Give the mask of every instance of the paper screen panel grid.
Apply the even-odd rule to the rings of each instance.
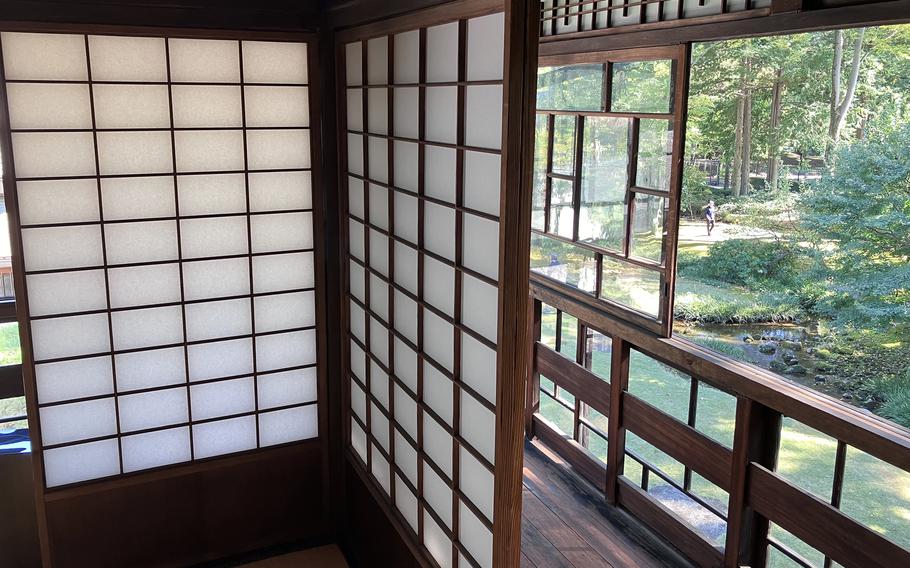
[[[348,238],[348,382],[351,402],[349,428],[351,449],[388,497],[390,505],[439,567],[492,565],[498,288],[504,17],[500,12],[342,44],[340,53],[345,62],[345,96]]]
[[[107,36],[3,32],[2,47],[15,179],[6,181],[16,192],[26,287],[21,297],[27,304],[40,429],[33,437],[40,441],[46,487],[56,487],[317,437],[315,293],[306,42]]]

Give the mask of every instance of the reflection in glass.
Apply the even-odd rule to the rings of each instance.
[[[532,232],[531,241],[531,271],[576,288],[584,292],[593,294],[596,280],[596,262],[593,253],[579,247],[537,234]]]
[[[671,108],[671,77],[673,64],[671,60],[657,60],[653,61],[645,61],[614,63],[612,69],[612,80],[611,111],[616,112],[669,113]]]
[[[628,140],[631,119],[610,117],[585,117],[579,228],[579,240],[617,252],[621,252],[623,244],[626,190],[628,183]]]
[[[600,296],[604,299],[612,301],[654,317],[659,316],[661,276],[660,272],[637,266],[605,255],[603,259],[602,281],[601,285]]]
[[[640,122],[638,151],[637,172],[635,185],[639,187],[669,191],[673,138],[672,123],[666,120],[642,119]]]
[[[570,239],[573,237],[574,223],[574,215],[573,202],[574,186],[573,182],[566,180],[553,178],[551,182],[550,223],[548,232]]]
[[[603,110],[603,85],[604,79],[603,64],[582,64],[574,65],[539,68],[538,73],[537,108],[551,110],[580,110],[599,111]]]
[[[636,194],[632,219],[632,228],[631,255],[637,257],[661,263],[664,258],[665,219],[668,206],[668,199],[647,194]]]
[[[536,120],[535,149],[534,171],[532,201],[532,227],[539,230],[545,230],[545,224],[547,165],[548,121],[547,115],[537,115]]]
[[[574,169],[576,142],[575,130],[576,120],[574,116],[568,115],[559,115],[554,117],[553,150],[553,157],[552,172],[567,175],[574,175]]]
[[[590,370],[601,379],[609,382],[611,375],[612,342],[611,338],[598,332],[589,330],[587,339],[585,361],[585,367]]]

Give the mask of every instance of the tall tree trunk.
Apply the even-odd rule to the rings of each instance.
[[[731,162],[729,156],[725,156],[724,163],[724,179],[723,188],[726,193],[730,188],[730,174]]]
[[[743,101],[742,140],[741,173],[740,190],[742,195],[749,195],[751,188],[750,180],[751,168],[752,123],[752,90],[750,85],[748,85],[745,78],[751,76],[752,66],[751,58],[747,58],[745,65]]]
[[[840,44],[835,43],[835,63],[837,67],[832,74],[832,82],[836,74],[837,84],[837,89],[832,89],[832,98],[831,115],[829,123],[829,141],[826,150],[826,161],[830,161],[834,149],[837,145],[847,116],[853,104],[859,77],[862,59],[865,28],[859,28],[854,43],[851,70],[843,100],[839,100],[841,72],[839,68],[843,57],[843,38],[841,34]],[[840,57],[838,57],[838,48],[840,52]],[[838,98],[833,97],[836,93]]]
[[[840,101],[841,78],[843,55],[843,30],[835,30],[833,38],[833,55],[831,77],[831,94],[829,108],[829,119],[828,138],[826,142],[825,153],[825,158],[827,162],[833,150],[833,134]]]
[[[744,109],[745,98],[741,93],[737,100],[737,113],[735,133],[732,184],[733,182],[732,192],[734,196],[738,197],[741,195],[742,163],[742,149]]]
[[[782,80],[782,75],[783,71],[779,68],[777,71],[776,78],[772,92],[771,114],[770,125],[769,148],[767,181],[769,186],[772,191],[777,191],[778,187],[779,170],[780,162],[780,136],[779,132],[783,85]]]

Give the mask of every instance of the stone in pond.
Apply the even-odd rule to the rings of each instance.
[[[759,345],[759,352],[766,354],[772,354],[776,352],[777,346],[772,342],[766,342]]]
[[[770,370],[777,372],[782,372],[787,369],[787,365],[780,360],[774,359],[769,364]]]
[[[796,365],[799,363],[799,359],[795,355],[793,352],[788,350],[781,353],[781,357],[783,361],[789,365]]]
[[[807,375],[807,370],[804,366],[797,364],[787,367],[784,373],[792,375]]]

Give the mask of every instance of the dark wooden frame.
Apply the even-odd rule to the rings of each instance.
[[[145,503],[152,490],[144,491],[141,486],[152,487],[163,482],[182,488],[181,484],[192,484],[196,476],[210,476],[214,481],[232,475],[256,461],[280,463],[279,467],[295,468],[305,463],[312,481],[312,473],[318,472],[318,484],[331,482],[328,474],[330,446],[327,440],[328,407],[325,365],[327,346],[325,331],[326,305],[324,284],[326,277],[324,250],[325,209],[322,178],[322,153],[318,138],[322,133],[320,109],[321,101],[318,78],[319,61],[317,35],[309,32],[295,32],[173,28],[112,25],[93,25],[33,22],[0,22],[0,30],[23,32],[76,34],[85,36],[87,57],[88,35],[107,35],[205,39],[226,39],[237,41],[239,51],[242,41],[258,41],[299,42],[307,44],[308,81],[306,86],[310,112],[308,129],[311,139],[310,169],[312,189],[311,209],[313,220],[313,248],[306,251],[314,254],[316,325],[301,329],[314,330],[316,337],[317,363],[300,368],[317,367],[317,400],[300,406],[318,406],[318,433],[316,438],[259,449],[257,416],[257,448],[252,450],[129,473],[122,473],[109,478],[95,479],[49,489],[45,488],[39,409],[54,404],[39,404],[34,373],[34,360],[29,322],[36,318],[30,317],[27,299],[26,275],[42,271],[25,272],[17,196],[15,168],[12,160],[8,160],[3,182],[8,204],[15,285],[19,300],[16,304],[23,358],[22,373],[32,442],[35,488],[42,561],[46,566],[67,557],[66,544],[57,548],[54,542],[66,528],[66,521],[59,514],[84,505],[91,496],[121,492],[125,503]],[[0,87],[0,127],[2,134],[0,149],[6,158],[12,156],[12,131],[7,106],[6,85],[5,79]],[[322,538],[331,531],[325,527],[313,526],[311,518],[303,522],[295,521],[288,528],[299,532],[294,538]],[[267,541],[251,543],[224,541],[224,550],[210,549],[196,561],[214,559],[247,546],[267,546],[276,543]],[[312,487],[322,506],[319,517],[326,516],[330,502],[327,491]],[[248,168],[233,173],[245,173],[248,212],[236,216],[246,215],[249,234],[249,195]],[[108,552],[116,554],[117,548],[109,543],[92,543],[84,548],[89,552],[100,545],[108,546]],[[245,117],[242,126],[222,129],[244,131],[244,159],[246,163],[246,128]],[[173,132],[181,130],[199,130],[174,128],[173,123],[170,128],[156,129],[171,132],[172,151],[174,142]],[[167,82],[155,85],[167,85],[170,107],[172,82],[168,73]],[[180,424],[129,433],[145,433],[180,426]],[[90,442],[94,440],[81,440],[52,446],[61,447]],[[88,177],[99,181],[103,177],[98,170],[96,146],[96,174]],[[202,215],[195,218],[219,218],[227,215]],[[110,313],[118,310],[109,308],[98,313],[107,313],[110,327]],[[252,307],[254,294],[251,281],[250,294],[242,296],[250,298]],[[264,475],[274,471],[274,465],[263,468]],[[250,249],[247,254],[235,256],[252,259],[254,255]],[[126,352],[152,350],[163,346],[123,351]],[[263,335],[252,330],[250,335],[241,336],[253,338]],[[184,342],[173,345],[186,347],[195,342],[187,342],[184,336]],[[174,172],[160,176],[177,178],[176,167]],[[243,82],[242,58],[240,85],[256,84]],[[179,258],[165,263],[182,263],[187,261]],[[153,388],[130,392],[149,392],[161,389]],[[165,262],[137,263],[137,265],[164,264]],[[303,534],[298,531],[304,524],[309,526]],[[93,134],[103,130],[95,128],[93,111]],[[103,226],[105,222],[101,216],[96,224]],[[115,380],[114,393],[109,397],[118,397]],[[93,84],[90,75],[84,83]],[[238,338],[221,338],[213,341],[222,341]],[[117,438],[121,437],[118,420]],[[257,410],[250,414],[259,416],[258,403]],[[171,220],[183,219],[177,214]],[[283,330],[277,334],[298,330]],[[104,397],[89,397],[80,401]],[[301,251],[282,251],[281,254]],[[112,346],[111,356],[117,353]],[[102,265],[106,275],[108,266]],[[48,515],[55,515],[55,522]],[[205,172],[210,174],[226,172]]]

